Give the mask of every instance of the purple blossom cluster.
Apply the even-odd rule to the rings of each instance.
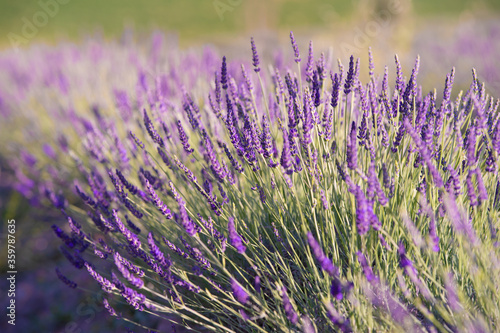
[[[5,70],[8,85],[1,84],[0,115],[7,120],[26,122],[25,142],[14,143],[21,153],[9,160],[12,186],[34,204],[52,206],[62,213],[68,225],[51,227],[62,244],[61,252],[74,267],[87,272],[108,295],[103,304],[111,316],[122,317],[124,305],[160,316],[171,311],[214,332],[243,321],[241,331],[271,331],[288,330],[317,331],[419,331],[460,331],[478,324],[473,318],[488,318],[490,331],[498,328],[498,297],[500,196],[500,104],[479,80],[475,70],[468,91],[455,92],[455,68],[448,73],[442,87],[428,92],[419,84],[420,58],[406,76],[400,58],[395,58],[395,82],[391,85],[388,66],[379,77],[370,50],[368,67],[369,83],[362,83],[360,60],[351,55],[348,65],[333,65],[330,54],[315,55],[311,41],[306,63],[301,63],[300,43],[291,32],[289,58],[264,65],[252,37],[250,63],[240,63],[207,49],[197,53],[165,49],[164,59],[130,47],[110,47],[105,44],[78,47],[62,46],[55,54],[61,59],[42,72],[26,70],[51,57],[51,52],[40,50],[25,57],[35,65],[8,54],[0,56],[0,69]],[[103,68],[110,80],[97,85],[94,78],[69,65],[79,61],[84,66]],[[26,113],[31,99],[50,116],[50,129],[33,114]],[[456,289],[472,303],[469,315],[462,315]],[[72,289],[77,287],[78,275],[71,281],[57,269],[57,277]],[[457,286],[445,268],[460,274]],[[486,268],[491,271],[480,280],[475,270]],[[39,96],[58,96],[57,102]]]

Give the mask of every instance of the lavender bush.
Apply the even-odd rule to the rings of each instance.
[[[5,125],[23,130],[10,132],[2,154],[10,157],[11,185],[36,204],[53,204],[68,220],[67,226],[52,226],[63,254],[75,268],[61,267],[54,274],[70,288],[77,288],[80,275],[90,274],[107,295],[102,301],[111,316],[135,323],[139,329],[152,330],[146,317],[121,315],[130,309],[181,324],[196,331],[243,332],[412,331],[475,332],[498,331],[500,322],[499,197],[500,112],[498,99],[489,96],[474,72],[469,90],[452,93],[454,70],[432,91],[418,85],[419,57],[410,73],[405,75],[396,56],[395,73],[390,80],[388,67],[377,76],[370,54],[368,83],[360,82],[361,62],[352,57],[345,63],[332,64],[324,54],[302,53],[291,33],[290,61],[271,64],[259,58],[259,41],[250,40],[248,61],[240,62],[217,56],[212,50],[182,51],[163,43],[159,34],[148,44],[86,42],[82,46],[35,47],[20,54],[5,52],[0,59],[2,82],[0,109]]]

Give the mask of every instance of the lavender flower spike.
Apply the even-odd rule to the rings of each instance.
[[[349,71],[348,69],[347,75],[344,86],[344,92],[346,96],[351,92],[353,87],[354,81],[355,72],[354,65],[354,59],[353,55],[351,55],[349,65]]]
[[[373,273],[373,269],[372,268],[368,263],[367,259],[366,258],[362,252],[358,251],[356,254],[358,258],[358,260],[362,268],[366,278],[369,282],[370,282],[379,278]]]
[[[298,316],[293,307],[291,303],[286,291],[286,287],[282,287],[282,296],[285,313],[287,317],[294,325],[298,323]]]
[[[137,288],[142,288],[144,284],[144,282],[139,278],[131,274],[127,267],[123,264],[124,260],[119,254],[118,252],[115,252],[114,256],[114,260],[115,264],[120,272],[122,273],[123,277],[127,280],[134,286]]]
[[[115,316],[118,317],[118,315],[115,310],[111,307],[107,299],[103,299],[103,304],[106,309],[107,309],[111,316]]]
[[[93,267],[87,262],[85,262],[85,266],[87,269],[90,275],[100,284],[102,288],[105,292],[110,293],[115,287],[115,285],[95,271]]]
[[[170,210],[163,202],[158,196],[153,187],[147,179],[145,179],[147,190],[153,200],[154,203],[157,209],[168,219],[172,219],[172,215]]]
[[[343,318],[336,310],[331,302],[330,302],[325,304],[325,305],[327,309],[327,316],[332,322],[335,326],[337,326],[340,331],[345,333],[349,332],[353,332],[352,328],[351,327],[349,319]]]
[[[412,273],[416,276],[418,273],[416,269],[413,265],[413,262],[408,258],[406,254],[406,250],[403,243],[401,242],[400,241],[398,249],[398,253],[400,262],[401,269],[402,267],[408,274]]]
[[[77,284],[74,282],[70,280],[65,276],[62,274],[58,268],[56,268],[56,273],[59,279],[71,288],[74,289],[77,287]]]
[[[301,60],[299,51],[296,40],[295,39],[293,32],[290,32],[290,37],[292,46],[294,53],[295,59],[294,59],[296,63],[300,63]]]
[[[244,245],[240,236],[237,232],[235,228],[234,219],[233,217],[230,217],[228,223],[229,238],[231,245],[232,245],[236,248],[238,252],[242,254],[246,251],[246,247]]]
[[[363,192],[363,191],[359,185],[355,185],[356,187],[354,194],[356,198],[356,223],[357,231],[359,235],[364,235],[369,231],[370,225],[370,221],[372,217],[369,210],[369,204]]]
[[[142,149],[146,148],[145,147],[145,146],[142,141],[138,139],[136,135],[131,131],[129,133],[132,138],[136,144],[136,145]]]
[[[479,197],[479,205],[483,204],[481,203],[486,203],[488,199],[488,193],[482,178],[481,171],[479,168],[476,168],[475,171],[476,175],[477,185]]]
[[[315,257],[318,261],[322,269],[327,272],[330,276],[335,277],[339,275],[339,270],[332,262],[324,253],[319,244],[314,237],[311,232],[308,232],[307,235],[308,242],[312,250]]]
[[[150,252],[155,260],[164,267],[169,267],[171,263],[167,259],[166,260],[164,255],[156,244],[153,234],[150,232],[148,235],[148,243],[150,250]]]
[[[159,145],[159,146],[164,147],[164,142],[154,127],[145,109],[143,111],[144,123],[149,134],[153,141]]]
[[[220,81],[223,89],[226,90],[227,90],[228,86],[228,80],[227,69],[226,58],[224,55],[222,59],[221,73],[221,77]]]
[[[259,58],[253,37],[251,39],[252,61],[252,63],[254,67],[254,71],[257,73],[260,72],[260,68],[259,65],[260,63]]]
[[[245,304],[248,302],[249,296],[247,292],[243,289],[235,279],[231,279],[231,287],[234,295],[237,300],[244,305]]]
[[[356,128],[356,124],[353,120],[351,127],[351,129],[348,143],[347,144],[347,149],[346,153],[347,159],[347,164],[350,169],[353,170],[357,168],[357,139]]]
[[[285,171],[285,173],[289,175],[293,173],[292,163],[292,159],[289,140],[289,137],[286,130],[284,130],[283,133],[283,149],[282,151],[280,163],[283,168]]]
[[[188,141],[189,139],[184,129],[180,120],[177,121],[177,126],[179,134],[179,138],[183,147],[184,147],[184,150],[188,155],[192,153],[194,150],[190,145]]]

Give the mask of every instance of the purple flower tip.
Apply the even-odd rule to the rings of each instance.
[[[247,292],[241,287],[235,279],[231,279],[231,286],[234,296],[240,303],[245,304],[248,302],[249,296]]]

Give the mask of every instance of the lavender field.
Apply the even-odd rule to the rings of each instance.
[[[1,332],[500,332],[500,99],[500,24],[494,11],[478,21],[479,9],[462,10],[460,19],[437,20],[418,12],[418,7],[371,7],[359,1],[358,10],[329,33],[330,20],[319,29],[297,21],[297,30],[282,22],[269,30],[255,28],[234,32],[230,38],[218,31],[204,41],[172,36],[173,27],[149,31],[143,28],[66,38],[40,36],[22,45],[7,44],[0,52],[0,200],[2,220],[1,267]],[[231,23],[230,13],[252,9],[243,5],[223,12]],[[385,9],[389,15],[385,26],[378,20]],[[371,22],[378,23],[380,28],[375,34]],[[280,10],[291,10],[287,1]]]

